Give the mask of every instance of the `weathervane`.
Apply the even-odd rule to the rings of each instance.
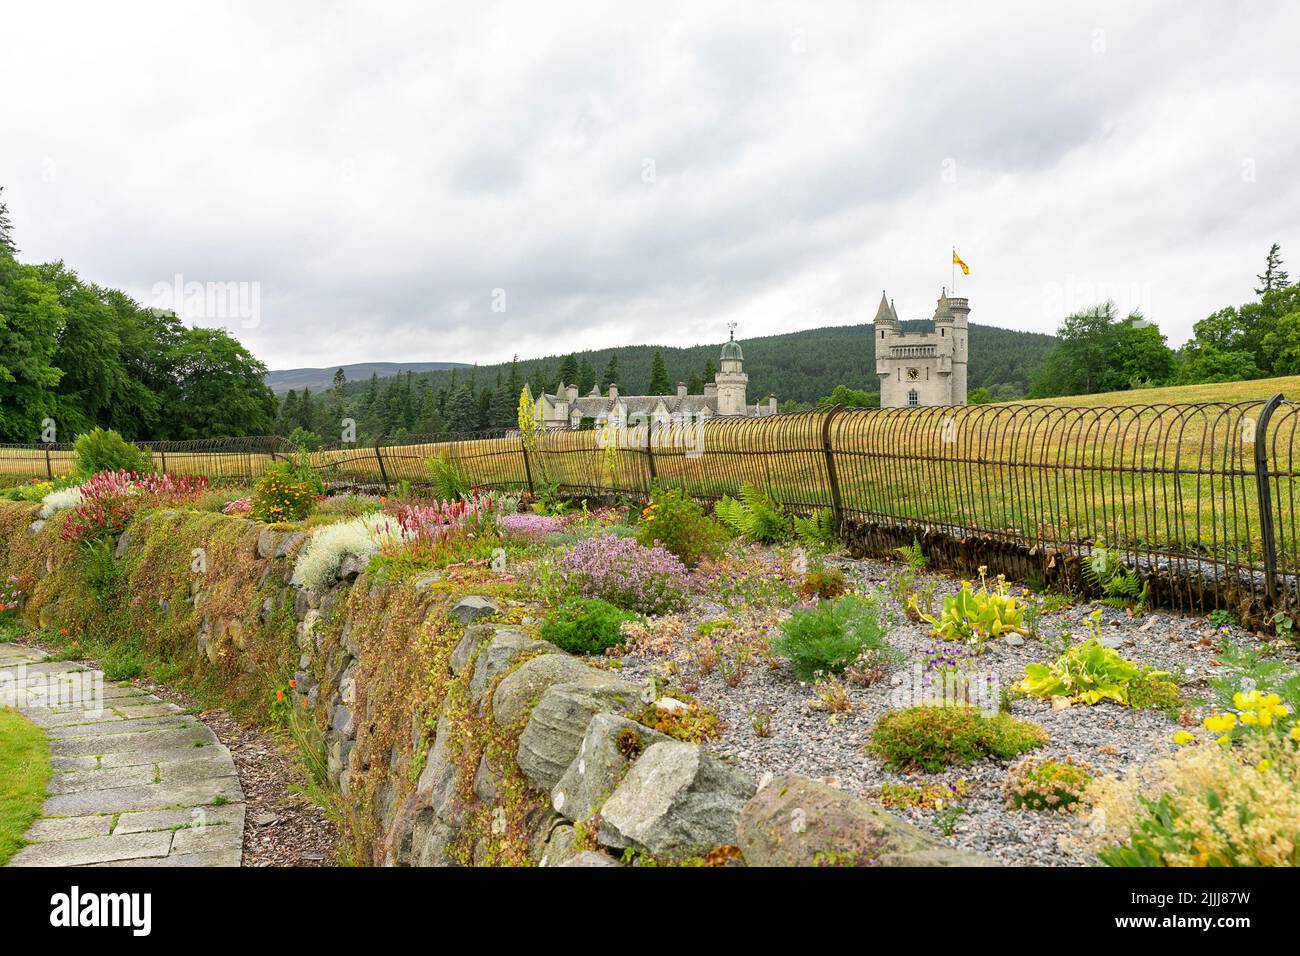
[[[731,321],[727,323],[730,333],[730,340],[734,341],[734,332],[737,327],[738,322]]]

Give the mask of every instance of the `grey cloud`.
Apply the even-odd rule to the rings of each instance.
[[[1050,332],[1063,288],[1147,287],[1151,315],[1176,342],[1206,313],[1247,298],[1269,242],[1300,255],[1300,186],[1291,174],[1300,159],[1300,130],[1286,120],[1300,71],[1290,49],[1300,15],[1286,3],[1229,6],[810,3],[776,7],[684,2],[651,5],[529,4],[295,4],[203,9],[28,5],[7,15],[24,42],[7,50],[0,79],[13,92],[0,119],[0,176],[26,258],[63,258],[89,279],[143,295],[178,272],[193,280],[260,282],[263,323],[232,330],[273,367],[406,359],[480,361],[637,341],[688,344],[720,337],[729,318],[742,322],[741,335],[869,320],[883,285],[907,315],[923,315],[948,277],[948,245],[955,243],[974,271],[965,284],[977,321]],[[507,312],[490,309],[496,288],[507,290]]]

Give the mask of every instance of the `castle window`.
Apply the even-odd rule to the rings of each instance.
[[[908,407],[915,407],[919,406],[919,395],[917,390],[913,389],[908,392]]]

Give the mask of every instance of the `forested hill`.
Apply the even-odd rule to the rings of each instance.
[[[289,390],[306,388],[316,391],[323,391],[331,386],[338,367],[322,368],[301,368],[269,371],[264,377],[265,384],[280,396]],[[352,382],[368,380],[373,374],[385,378],[407,371],[420,372],[436,371],[467,366],[462,363],[446,362],[371,362],[342,365],[346,380]]]
[[[879,386],[875,374],[873,324],[821,328],[741,340],[749,382],[748,394],[752,402],[773,393],[779,400],[812,403],[841,384],[874,392]],[[576,353],[579,383],[586,392],[594,381],[607,388],[610,357],[617,356],[617,383],[624,394],[645,394],[649,391],[654,353],[662,352],[670,383],[687,382],[696,393],[702,383],[711,379],[717,363],[721,343],[682,348],[643,345]],[[1031,374],[1055,341],[1053,336],[971,324],[968,388],[1015,385],[1023,392]],[[435,391],[458,385],[466,383],[472,373],[476,389],[496,387],[498,374],[508,379],[511,363],[478,366],[472,370],[440,371],[414,377],[430,379]],[[552,390],[559,379],[565,356],[549,356],[541,359],[519,359],[517,375],[534,386]],[[925,321],[904,321],[906,331],[921,331],[931,326]],[[357,394],[365,389],[366,382],[355,382],[349,373],[348,393]]]

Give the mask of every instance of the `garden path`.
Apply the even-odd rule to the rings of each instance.
[[[51,778],[41,814],[25,834],[29,843],[12,857],[9,866],[240,866],[245,811],[244,798],[231,754],[206,725],[178,706],[132,686],[105,681],[103,674],[75,662],[52,661],[38,649],[0,642],[0,702],[14,707],[48,734],[51,754]]]

